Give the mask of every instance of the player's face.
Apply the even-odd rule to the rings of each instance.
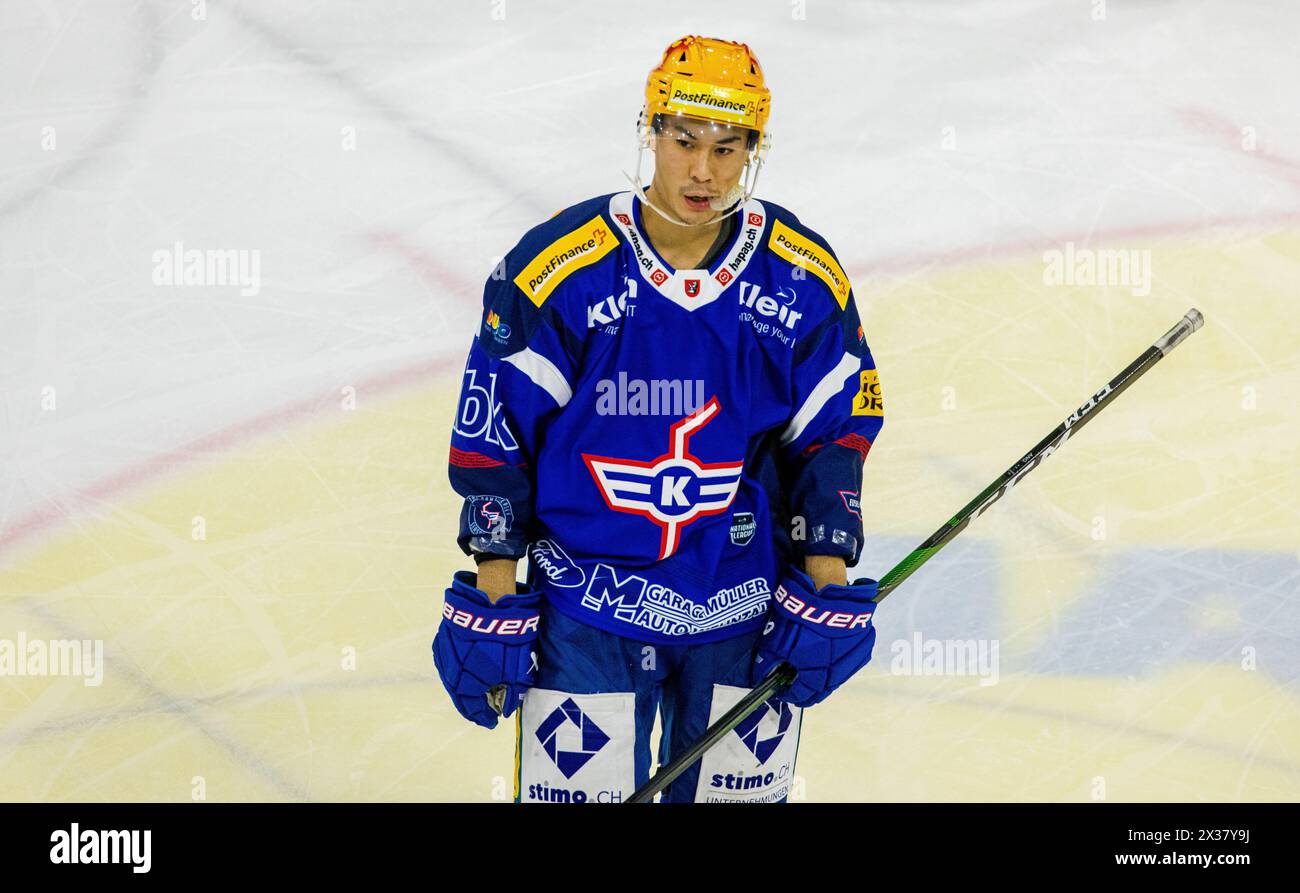
[[[722,197],[739,181],[747,158],[747,143],[749,131],[743,128],[708,123],[680,117],[666,119],[655,140],[655,174],[652,186],[658,198],[683,220],[690,223],[704,222],[716,216],[717,212],[710,207],[709,200]]]

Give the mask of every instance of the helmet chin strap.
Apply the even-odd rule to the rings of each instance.
[[[724,211],[738,204],[742,198],[745,198],[745,189],[739,181],[723,195],[709,200],[710,207],[716,211]]]
[[[668,222],[684,227],[695,227],[712,225],[739,211],[752,196],[763,164],[765,152],[770,140],[765,134],[764,142],[754,153],[746,164],[745,171],[740,180],[721,196],[709,200],[710,208],[720,214],[710,220],[698,223],[688,223],[661,207],[650,199],[641,180],[641,171],[643,155],[649,144],[649,132],[647,127],[643,132],[638,149],[635,177],[624,171],[623,175],[629,182],[638,198]]]

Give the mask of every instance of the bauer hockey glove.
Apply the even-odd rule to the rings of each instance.
[[[493,604],[486,594],[476,587],[477,575],[467,570],[454,573],[453,585],[446,590],[442,620],[432,644],[434,662],[440,677],[458,711],[466,718],[489,729],[497,725],[498,715],[488,701],[488,693],[494,686],[504,685],[506,689],[500,716],[509,717],[520,703],[526,689],[534,683],[537,666],[535,653],[542,595],[525,585],[514,595],[506,595]]]
[[[876,636],[872,620],[878,581],[863,578],[850,585],[828,585],[816,592],[811,577],[792,567],[780,581],[771,605],[763,633],[758,642],[751,674],[751,684],[758,685],[779,662],[789,662],[797,671],[797,677],[787,690],[775,696],[797,707],[809,707],[823,700],[870,661]]]

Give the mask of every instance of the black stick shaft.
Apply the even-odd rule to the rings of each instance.
[[[1173,327],[965,506],[904,559],[880,579],[875,600],[878,604],[913,573],[1028,474],[1175,347],[1203,325],[1203,316],[1194,307]],[[707,730],[699,740],[665,766],[632,794],[628,803],[652,802],[654,797],[770,697],[794,680],[797,671],[787,663],[781,663],[771,671],[761,684],[752,690]]]
[[[789,663],[779,663],[761,683],[725,714],[685,751],[662,769],[644,785],[633,793],[627,803],[644,803],[653,801],[654,796],[694,763],[708,750],[741,723],[757,706],[793,681],[797,673]]]

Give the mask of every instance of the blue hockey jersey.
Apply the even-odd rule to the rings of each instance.
[[[633,192],[596,197],[566,209],[528,232],[485,283],[483,319],[469,353],[451,442],[449,478],[463,502],[458,543],[464,551],[528,559],[528,580],[560,611],[578,621],[641,641],[663,644],[714,641],[750,631],[761,623],[782,565],[803,554],[839,555],[855,563],[862,547],[862,464],[884,421],[880,385],[846,275],[828,244],[782,207],[752,199],[738,212],[733,238],[709,269],[675,270],[659,257],[642,228],[643,205]]]

